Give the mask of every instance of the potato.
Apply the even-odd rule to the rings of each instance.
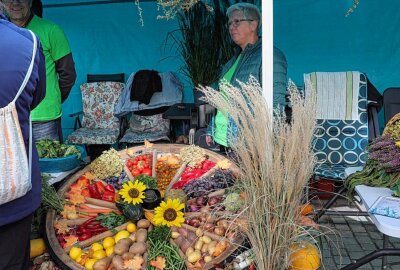
[[[212,259],[212,257],[210,256],[205,256],[204,258],[204,262],[207,263],[211,261]]]
[[[117,242],[119,243],[115,244],[114,249],[114,253],[117,255],[121,255],[128,251],[130,245],[125,242]]]
[[[117,242],[120,243],[125,244],[129,246],[134,242],[132,239],[128,238],[124,238],[122,239],[121,239]]]
[[[110,265],[112,261],[112,256],[108,257],[106,257],[99,260],[95,262],[93,266],[93,270],[107,270],[107,269]]]
[[[135,255],[132,253],[128,251],[128,252],[123,253],[121,256],[124,261],[127,260],[133,259]]]
[[[136,241],[139,242],[146,242],[147,240],[147,230],[142,228],[140,229],[138,229],[136,233]]]
[[[195,252],[190,253],[188,257],[187,256],[187,260],[191,263],[195,263],[201,259],[201,252],[198,250],[193,251]]]
[[[129,249],[129,252],[134,254],[137,255],[141,255],[145,253],[147,249],[147,245],[143,242],[137,242],[133,244],[132,245]]]
[[[217,246],[217,241],[212,241],[208,244],[208,248],[207,251],[210,255],[214,253],[213,252],[215,251],[216,244]]]
[[[190,247],[186,250],[185,255],[187,258],[193,251],[194,253],[194,248],[192,247]]]
[[[208,249],[208,244],[204,243],[201,249],[202,254],[203,253],[207,253]]]
[[[203,237],[202,235],[202,239],[205,244],[209,244],[212,240],[209,236],[204,235]]]
[[[115,255],[112,259],[112,265],[115,269],[116,270],[125,270],[126,268],[124,267],[124,263],[122,257],[118,255]]]
[[[179,237],[181,235],[177,232],[172,232],[171,235],[172,238],[175,239]]]
[[[137,224],[137,228],[141,228],[146,229],[150,227],[150,223],[151,224],[149,220],[146,219],[142,219],[138,221]]]
[[[197,250],[201,250],[204,243],[203,241],[199,239],[195,244],[195,249]]]

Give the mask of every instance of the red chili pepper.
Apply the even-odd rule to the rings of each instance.
[[[95,183],[98,191],[99,191],[100,194],[103,194],[104,193],[106,189],[105,190],[105,185],[100,181],[96,181]]]
[[[95,221],[97,221],[96,218],[97,217],[92,217],[90,218],[80,225],[78,228],[80,227],[84,227],[89,224]]]
[[[78,237],[79,241],[83,241],[88,239],[92,237],[93,236],[89,233],[85,233],[79,236]]]
[[[249,270],[255,270],[254,264],[252,262],[249,266]]]
[[[90,193],[90,197],[97,199],[101,199],[101,195],[96,185],[97,184],[92,184],[88,185],[88,188]]]
[[[105,186],[105,190],[108,191],[113,192],[114,194],[115,190],[114,187],[112,185],[108,184]]]
[[[82,195],[86,197],[90,197],[90,192],[88,188],[84,188],[81,192]]]
[[[115,196],[115,192],[106,190],[103,194],[102,196],[102,200],[112,202],[114,202]]]

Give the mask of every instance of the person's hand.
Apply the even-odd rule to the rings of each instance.
[[[210,135],[206,135],[205,140],[207,145],[210,146],[212,142],[213,141],[211,136]]]

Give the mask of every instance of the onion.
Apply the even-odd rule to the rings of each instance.
[[[200,220],[196,218],[193,218],[189,220],[188,223],[189,225],[195,227],[199,227],[200,225]]]
[[[220,236],[224,236],[225,234],[225,228],[217,226],[216,228],[215,226],[214,233]]]
[[[217,226],[224,227],[222,228],[227,229],[229,226],[229,221],[225,219],[222,219],[217,222]]]
[[[203,229],[209,232],[212,232],[213,231],[215,227],[214,224],[210,223],[206,223],[203,225]]]
[[[196,204],[200,206],[205,206],[207,203],[207,198],[205,196],[201,196],[196,199]]]
[[[189,211],[192,212],[199,212],[200,211],[200,207],[196,205],[192,204],[193,205],[189,205]]]
[[[219,203],[221,201],[217,198],[219,197],[211,197],[208,201],[208,205],[210,206],[214,206],[214,205]]]

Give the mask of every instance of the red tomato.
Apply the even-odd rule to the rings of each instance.
[[[133,177],[135,177],[139,176],[141,172],[139,172],[141,171],[137,169],[133,169],[132,171],[131,169],[131,173]]]
[[[128,160],[126,164],[128,166],[126,167],[131,167],[133,165],[133,161],[132,160]]]
[[[152,176],[152,169],[148,168],[144,168],[141,173],[141,174],[149,176]]]

